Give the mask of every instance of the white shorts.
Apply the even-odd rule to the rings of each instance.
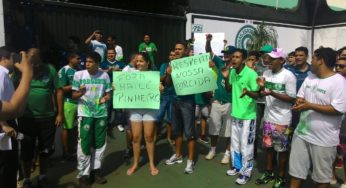
[[[209,127],[209,134],[215,136],[220,135],[220,132],[222,132],[221,136],[228,137],[232,136],[231,135],[231,121],[232,119],[230,114],[231,112],[231,103],[227,103],[221,104],[217,101],[213,101],[212,103],[209,121],[208,123]],[[221,131],[221,129],[222,128],[225,130]]]
[[[129,120],[132,121],[136,122],[147,121],[156,121],[157,113],[158,115],[158,110],[150,109],[133,109],[129,111],[130,113]]]
[[[291,151],[289,161],[289,174],[294,177],[301,179],[305,179],[308,175],[312,164],[312,172],[311,177],[315,182],[320,183],[328,183],[332,180],[333,172],[333,163],[336,157],[336,146],[326,147],[318,146],[308,142],[302,139],[298,136],[294,134],[293,136],[292,143]]]
[[[210,106],[209,104],[207,105],[196,105],[195,112],[195,116],[196,120],[198,118],[202,118],[207,119],[209,116],[209,110]]]

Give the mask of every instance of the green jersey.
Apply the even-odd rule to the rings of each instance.
[[[225,66],[225,64],[223,60],[219,57],[215,55],[214,54],[213,60],[217,69],[217,75],[218,73],[217,80],[217,84],[218,88],[215,90],[213,98],[221,102],[226,103],[231,103],[231,98],[232,100],[231,93],[232,92],[228,92],[225,87],[225,80],[222,75],[222,71],[221,71]]]
[[[29,96],[28,95],[27,105],[24,113],[24,117],[47,118],[55,116],[55,113],[53,101],[53,96],[55,91],[58,87],[57,73],[55,69],[52,65],[43,65],[42,75],[34,77],[31,82]]]
[[[58,75],[59,79],[58,80],[58,84],[59,88],[61,88],[65,86],[72,85],[73,78],[75,73],[76,73],[76,70],[72,68],[68,65],[66,65],[59,70]],[[77,103],[77,101],[72,99],[72,91],[68,91],[70,92],[64,93],[64,100],[68,102],[75,103]]]
[[[157,52],[157,48],[155,44],[152,42],[151,42],[148,44],[147,44],[144,42],[140,44],[138,48],[138,50],[139,52],[146,51],[148,54],[152,63],[154,64],[155,63],[154,60],[154,51]]]
[[[232,86],[232,110],[231,115],[236,118],[246,120],[256,119],[256,101],[250,97],[246,95],[242,98],[240,98],[241,95],[244,88],[245,88],[249,91],[257,91],[259,90],[259,86],[258,86],[256,81],[257,77],[258,77],[256,72],[250,68],[246,66],[244,66],[243,70],[238,74],[237,74],[235,69],[232,69],[230,73],[230,78],[229,82]]]
[[[87,92],[79,99],[78,104],[78,116],[85,117],[90,117],[99,118],[107,116],[107,103],[100,103],[101,98],[105,96],[105,94],[111,91],[111,87],[110,80],[108,74],[100,70],[94,75],[90,75],[87,70],[82,70],[84,71],[79,71],[75,73],[73,80],[72,86],[72,90],[79,91],[81,86],[85,86]]]

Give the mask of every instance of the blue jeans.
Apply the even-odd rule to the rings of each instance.
[[[166,121],[169,123],[173,122],[172,121],[172,104],[173,96],[169,95],[167,96],[162,96],[160,102],[160,108],[156,119],[157,119],[158,122],[164,121],[163,120],[165,116],[165,113],[167,113],[167,116]]]

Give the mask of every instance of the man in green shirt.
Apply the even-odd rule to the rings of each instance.
[[[256,126],[256,102],[254,99],[259,96],[258,92],[259,88],[256,81],[257,77],[257,73],[253,70],[245,65],[245,61],[247,54],[246,50],[238,49],[233,53],[232,62],[232,68],[229,73],[224,72],[222,76],[229,80],[229,84],[225,84],[227,89],[232,90],[232,110],[231,114],[232,118],[231,129],[231,146],[232,164],[233,168],[227,171],[227,175],[233,176],[239,174],[239,178],[235,180],[237,184],[245,184],[249,181],[254,164],[253,163],[253,155]]]
[[[139,52],[143,52],[143,51],[148,53],[150,58],[151,64],[151,70],[156,70],[155,58],[154,56],[157,52],[158,50],[156,46],[153,42],[150,41],[150,37],[147,33],[145,36],[144,34],[144,42],[143,42],[139,45],[138,50]]]
[[[57,117],[54,106],[55,102],[55,94],[58,88],[57,77],[57,73],[55,69],[52,65],[43,63],[40,56],[40,49],[33,48],[28,50],[28,55],[32,57],[32,59],[34,70],[34,76],[30,85],[31,86],[26,108],[22,117],[17,120],[21,131],[26,136],[22,141],[22,152],[21,157],[23,161],[23,174],[24,178],[23,187],[32,185],[30,179],[32,163],[34,156],[34,151],[36,151],[36,140],[38,140],[38,149],[40,169],[38,180],[38,186],[45,187],[47,183],[48,157],[55,152],[54,141],[56,126],[61,126],[63,117],[62,107],[58,105],[58,113]],[[57,92],[57,94],[62,94],[62,92]]]
[[[72,99],[72,85],[73,77],[79,65],[80,65],[81,59],[79,55],[75,53],[71,53],[67,55],[68,65],[66,65],[59,70],[58,75],[58,83],[60,90],[64,93],[63,97],[57,99],[59,104],[64,107],[64,124],[62,133],[63,155],[63,159],[66,160],[71,160],[74,158],[73,157],[70,153],[68,140],[69,130],[73,129],[73,126],[76,119],[77,109],[77,101]]]
[[[230,157],[230,147],[231,125],[231,92],[226,90],[225,83],[229,80],[223,79],[222,72],[230,68],[231,64],[232,55],[236,49],[236,48],[232,46],[228,46],[221,52],[225,55],[223,60],[219,57],[213,53],[211,46],[212,35],[208,34],[206,37],[206,52],[209,52],[211,56],[217,70],[217,84],[218,88],[214,92],[212,100],[210,116],[209,122],[209,133],[211,140],[211,147],[209,152],[205,157],[208,161],[214,158],[216,154],[216,147],[219,135],[226,138],[226,146],[224,156],[221,161],[222,164],[228,164]],[[222,127],[224,127],[224,132],[221,133]]]

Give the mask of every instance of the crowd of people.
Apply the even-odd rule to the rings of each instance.
[[[8,148],[0,148],[0,187],[17,187],[17,173],[23,177],[23,188],[32,188],[31,175],[33,166],[38,158],[39,164],[38,186],[46,187],[48,179],[47,174],[49,157],[55,152],[54,139],[57,126],[63,126],[62,136],[63,160],[77,161],[78,179],[81,187],[86,188],[91,186],[91,182],[104,184],[108,181],[102,175],[102,164],[107,145],[107,135],[112,139],[114,126],[125,132],[127,146],[123,157],[129,160],[133,155],[132,164],[126,173],[129,177],[139,169],[141,147],[146,147],[151,176],[160,175],[155,160],[155,143],[165,126],[167,142],[175,147],[174,153],[164,163],[168,165],[183,163],[183,145],[184,135],[187,142],[187,158],[184,173],[189,174],[194,172],[196,154],[196,140],[210,145],[209,153],[204,154],[206,160],[214,160],[219,137],[224,137],[226,142],[221,163],[230,165],[227,176],[237,176],[235,183],[242,185],[250,181],[254,165],[258,145],[263,145],[266,162],[264,173],[254,182],[258,185],[272,183],[272,188],[282,188],[288,184],[287,171],[290,176],[290,188],[298,188],[311,172],[311,177],[318,188],[326,187],[335,182],[334,164],[339,160],[346,162],[345,116],[346,108],[346,47],[336,51],[327,47],[321,47],[313,52],[310,65],[307,61],[309,54],[307,47],[299,47],[287,55],[283,49],[265,45],[258,51],[248,51],[230,46],[226,46],[221,57],[217,56],[211,47],[212,35],[206,35],[205,51],[210,54],[209,67],[218,87],[213,91],[187,95],[177,95],[172,78],[172,61],[193,55],[193,46],[185,42],[177,42],[168,54],[167,63],[160,63],[160,88],[161,96],[159,109],[113,109],[112,94],[116,89],[112,81],[113,72],[122,71],[131,74],[135,72],[156,70],[155,52],[159,51],[148,35],[144,35],[144,42],[139,45],[138,52],[133,53],[128,64],[122,62],[124,55],[121,47],[117,44],[114,36],[107,37],[107,43],[103,43],[103,33],[97,29],[84,42],[90,46],[90,52],[82,53],[78,50],[77,39],[71,36],[67,51],[62,54],[63,60],[57,72],[55,67],[43,61],[39,49],[33,48],[19,54],[12,53],[7,47],[0,47],[0,128],[0,143],[10,143]],[[75,126],[78,130],[77,150],[69,141]],[[278,164],[278,172],[274,172],[274,163]],[[346,188],[346,182],[340,186]]]

